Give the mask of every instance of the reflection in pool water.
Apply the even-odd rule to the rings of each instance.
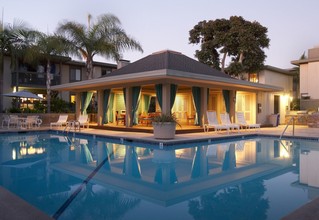
[[[315,164],[319,157],[318,142],[307,140],[281,140],[259,136],[253,139],[242,139],[225,142],[204,142],[170,146],[163,149],[150,144],[124,141],[85,136],[65,136],[55,133],[40,133],[39,135],[29,134],[0,136],[0,184],[31,204],[57,219],[133,219],[178,219],[279,219],[312,199],[312,194],[318,192],[311,178],[318,179],[316,172],[310,164]],[[286,191],[287,198],[278,198],[278,194],[282,195]]]

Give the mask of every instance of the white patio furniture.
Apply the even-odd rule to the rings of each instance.
[[[220,124],[218,121],[217,116],[215,111],[208,111],[206,112],[207,116],[208,123],[206,124],[204,124],[204,132],[208,132],[209,130],[209,128],[211,128],[215,129],[216,132],[224,129],[228,130],[227,131],[228,134],[229,132],[230,127],[226,125]]]
[[[243,112],[236,112],[237,123],[239,124],[241,128],[251,129],[252,128],[260,130],[260,124],[251,124],[247,123],[247,121],[246,120]]]
[[[7,128],[9,128],[10,120],[10,116],[8,115],[3,115],[2,118],[2,127],[3,129],[6,125]]]
[[[27,116],[27,117],[21,120],[20,120],[19,124],[21,127],[22,128],[35,128],[33,127],[38,126],[38,120],[39,116]]]
[[[77,121],[80,125],[80,128],[82,125],[84,129],[86,125],[88,129],[89,127],[89,120],[88,115],[80,115]]]
[[[235,123],[233,123],[231,122],[229,114],[227,112],[225,113],[221,113],[220,116],[221,120],[221,124],[228,126],[231,130],[233,130],[237,129],[238,133],[240,129],[240,125]]]
[[[53,126],[62,127],[62,126],[67,124],[68,116],[69,115],[59,115],[59,117],[57,121],[55,122],[51,122],[50,124],[50,128],[51,130]]]
[[[9,118],[9,127],[11,127],[11,126],[15,128],[18,128],[19,126],[19,119],[18,115],[10,115]]]

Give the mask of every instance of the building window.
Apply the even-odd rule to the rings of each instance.
[[[101,71],[101,76],[104,76],[109,74],[113,71],[112,70],[111,68],[102,68]]]
[[[70,82],[81,81],[81,69],[79,68],[74,67],[70,67]]]
[[[251,82],[258,83],[259,82],[259,78],[258,73],[249,73],[249,81]]]

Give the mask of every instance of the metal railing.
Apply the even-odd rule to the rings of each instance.
[[[289,126],[292,120],[293,131],[292,129],[292,134],[294,137],[295,129],[295,120],[293,116],[292,116],[288,122],[279,139],[282,139],[283,136]]]

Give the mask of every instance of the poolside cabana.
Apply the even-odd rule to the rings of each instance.
[[[94,93],[96,98],[98,107],[97,120],[98,125],[104,125],[110,123],[114,124],[116,119],[120,118],[124,120],[122,126],[131,127],[143,123],[149,125],[146,116],[152,114],[174,112],[182,124],[192,124],[200,127],[206,122],[206,110],[214,110],[218,113],[227,112],[233,117],[235,114],[235,110],[244,110],[250,114],[250,123],[256,122],[257,92],[266,92],[281,91],[282,88],[270,85],[254,83],[243,80],[239,80],[232,77],[175,51],[166,50],[164,51],[156,52],[137,61],[129,64],[100,78],[53,86],[52,89],[59,91],[71,91],[76,93],[76,115],[85,114],[87,106]]]

